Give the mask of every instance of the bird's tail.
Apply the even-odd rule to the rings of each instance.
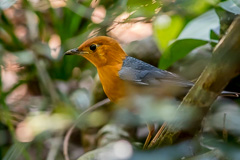
[[[240,97],[240,93],[228,91],[222,91],[221,94],[221,96],[234,97]]]

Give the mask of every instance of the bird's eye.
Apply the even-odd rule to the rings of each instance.
[[[92,44],[91,46],[90,44],[90,50],[95,51],[97,47],[96,44]]]

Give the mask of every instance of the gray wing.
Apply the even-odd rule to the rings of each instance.
[[[184,79],[183,79],[177,75],[164,70],[161,70],[149,64],[142,61],[129,56],[127,56],[123,63],[122,67],[119,73],[120,78],[126,81],[132,82],[136,84],[145,85],[158,85],[162,83],[169,83],[182,87],[190,87],[194,84]]]
[[[119,71],[119,75],[121,79],[137,84],[142,85],[159,85],[162,83],[166,83],[176,85],[176,86],[189,88],[193,86],[193,83],[186,80],[182,78],[177,75],[167,71],[159,69],[149,64],[142,61],[129,56],[127,56],[123,63],[121,70]],[[240,97],[240,93],[228,91],[222,91],[221,95],[224,96]]]

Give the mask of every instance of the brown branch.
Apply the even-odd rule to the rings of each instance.
[[[191,126],[195,126],[193,131],[196,132],[199,127],[204,116],[205,116],[211,105],[216,99],[221,92],[226,86],[229,82],[229,81],[240,73],[240,16],[238,16],[231,25],[226,33],[227,33],[221,40],[216,47],[213,53],[212,61],[207,66],[195,84],[184,98],[178,109],[180,112],[184,106],[188,106],[195,107],[202,113],[195,117],[197,118],[191,120]],[[152,148],[157,145],[168,144],[166,145],[172,144],[179,134],[180,130],[176,128],[177,124],[168,124],[162,131],[160,135],[154,138],[155,141],[151,142],[148,148]]]

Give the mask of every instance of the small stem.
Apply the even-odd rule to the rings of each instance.
[[[224,141],[227,141],[228,137],[228,133],[226,127],[226,113],[224,113],[223,124],[223,137]]]

